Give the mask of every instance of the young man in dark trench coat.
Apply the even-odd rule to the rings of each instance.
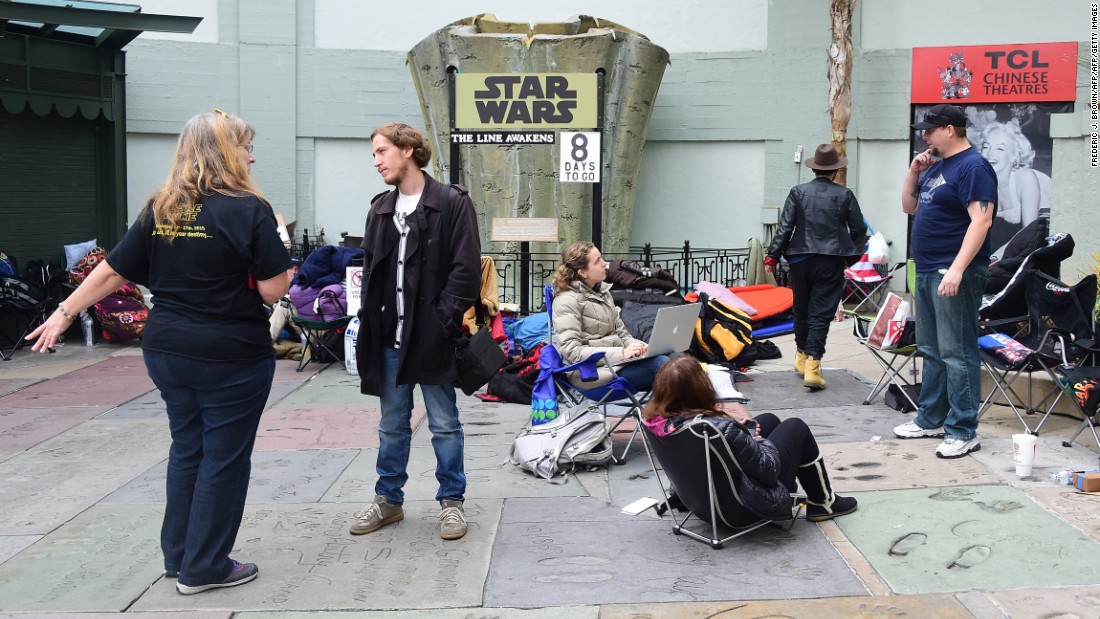
[[[453,184],[449,190],[450,230],[445,230],[441,201],[444,186],[423,171],[431,159],[431,148],[420,131],[402,123],[387,123],[371,135],[374,165],[385,181],[396,189],[375,196],[367,217],[362,246],[365,251],[357,358],[362,393],[381,397],[380,443],[376,467],[378,475],[375,499],[358,513],[349,531],[353,534],[366,534],[403,519],[404,488],[410,451],[413,386],[420,384],[437,464],[440,534],[443,539],[459,539],[468,531],[463,505],[466,482],[463,463],[463,433],[452,383],[458,376],[451,341],[459,332],[462,315],[473,303],[480,290],[480,241],[474,208],[465,188]]]

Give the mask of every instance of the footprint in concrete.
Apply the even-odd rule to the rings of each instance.
[[[887,553],[892,556],[906,556],[920,546],[925,544],[927,540],[927,535],[920,532],[912,532],[896,540]]]
[[[983,545],[975,545],[964,548],[959,555],[952,563],[948,565],[948,569],[957,569],[955,568],[967,569],[975,566],[989,559],[991,555],[991,549]]]
[[[870,481],[882,479],[886,477],[882,475],[859,475],[854,478],[855,480],[862,481]]]
[[[966,501],[971,500],[970,497],[975,494],[974,491],[961,488],[949,488],[942,489],[929,496],[929,499],[943,501]]]
[[[577,556],[551,557],[542,559],[537,562],[541,565],[557,566],[562,565],[574,566],[579,565],[600,565],[610,563],[610,559],[603,557],[588,555],[581,555]]]
[[[974,502],[984,510],[991,513],[1006,513],[1023,507],[1023,505],[1014,501],[997,501],[990,503],[986,503],[979,501]]]
[[[883,464],[880,462],[857,462],[850,465],[854,468],[869,468],[878,467]]]

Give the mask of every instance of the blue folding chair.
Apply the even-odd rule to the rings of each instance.
[[[595,380],[598,376],[597,367],[604,358],[604,352],[595,353],[580,362],[565,365],[553,343],[552,301],[554,294],[553,286],[547,285],[544,289],[546,309],[551,318],[549,322],[549,341],[540,354],[540,371],[547,371],[551,374],[559,398],[569,406],[578,406],[588,401],[594,402],[604,410],[604,414],[609,417],[619,417],[609,432],[613,435],[627,419],[635,419],[635,426],[626,445],[618,456],[612,453],[613,461],[617,464],[625,464],[625,458],[643,423],[642,409],[649,396],[648,392],[640,392],[626,379],[617,375],[613,366],[607,365],[614,377],[611,382],[589,389],[578,387],[569,380],[571,372],[578,372],[582,382]],[[613,404],[628,409],[619,415],[619,410],[611,411],[608,407]]]

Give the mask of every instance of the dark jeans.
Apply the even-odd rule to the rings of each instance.
[[[796,482],[799,466],[812,462],[820,456],[820,451],[811,431],[804,421],[798,418],[791,418],[781,421],[774,414],[764,413],[753,417],[760,426],[761,436],[773,443],[779,452],[781,464],[780,481],[793,493],[797,487]]]
[[[648,391],[652,388],[657,370],[670,359],[668,355],[658,355],[651,358],[621,365],[616,368],[618,376],[625,379],[636,389],[640,391]]]
[[[179,583],[194,586],[222,582],[233,568],[229,557],[242,519],[250,474],[252,451],[260,418],[271,388],[275,367],[275,356],[248,362],[212,362],[152,351],[144,351],[144,357],[149,376],[159,390],[166,405],[172,439],[168,462],[166,485],[166,505],[161,537],[166,570],[179,572]]]
[[[796,348],[812,358],[821,359],[825,352],[825,345],[830,326],[835,317],[843,290],[845,262],[843,257],[814,254],[790,265],[790,281],[793,294],[793,304],[792,309]]]

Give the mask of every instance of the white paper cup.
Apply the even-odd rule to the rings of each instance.
[[[1030,434],[1015,434],[1012,436],[1013,446],[1013,455],[1016,466],[1016,474],[1021,477],[1031,476],[1037,445],[1037,437]]]

